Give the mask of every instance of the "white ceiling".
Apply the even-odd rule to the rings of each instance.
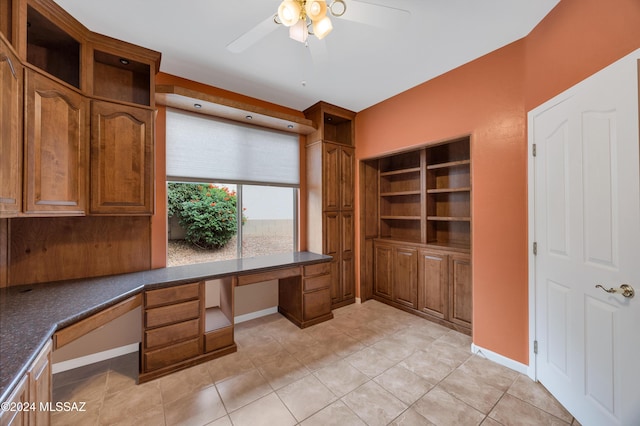
[[[90,30],[162,52],[161,71],[302,111],[320,99],[357,112],[523,37],[557,4],[560,0],[366,0],[366,2],[409,11],[401,24],[386,28],[345,20],[351,10],[348,5],[357,0],[346,0],[347,10],[344,18],[332,18],[334,29],[323,41],[312,40],[311,49],[289,38],[287,28],[281,26],[242,52],[234,53],[225,48],[228,44],[276,12],[281,0],[55,0]]]

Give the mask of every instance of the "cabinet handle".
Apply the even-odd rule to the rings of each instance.
[[[18,79],[17,75],[11,60],[7,55],[3,54],[1,55],[0,56],[0,62],[5,61],[8,63],[10,70],[12,74],[16,80]]]

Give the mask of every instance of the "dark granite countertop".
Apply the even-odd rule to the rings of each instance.
[[[13,287],[0,289],[0,401],[5,401],[9,393],[25,373],[39,352],[57,329],[67,326],[139,293],[144,289],[157,288],[233,275],[244,275],[281,267],[294,266],[328,261],[332,257],[308,252],[290,253],[165,268],[119,275]]]

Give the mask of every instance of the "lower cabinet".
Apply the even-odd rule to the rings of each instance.
[[[145,291],[143,299],[143,330],[139,382],[145,382],[181,369],[236,351],[236,346],[233,339],[233,325],[220,309],[205,309],[205,283],[201,281],[164,288]],[[223,324],[219,327],[212,327],[214,323]]]
[[[376,243],[374,248],[375,256],[374,294],[378,296],[410,308],[417,309],[417,293],[418,265],[417,261],[418,257],[418,249],[411,247],[405,247],[391,244],[381,243]]]
[[[333,318],[331,300],[331,262],[303,266],[302,277],[298,276],[280,279],[279,284],[279,312],[299,327],[304,328]],[[298,281],[302,279],[302,286]]]
[[[331,264],[331,284],[330,288],[332,308],[342,307],[355,301],[355,287],[354,246],[353,242],[354,228],[353,212],[349,211],[340,212],[335,211],[323,213],[324,244],[323,252],[333,257]]]
[[[446,319],[448,316],[448,293],[449,295],[448,262],[447,255],[442,253],[422,249],[419,252],[419,279],[420,285],[418,288],[418,309],[422,312],[433,316],[440,319]]]
[[[471,274],[471,264],[469,255],[459,254],[449,255],[449,283],[450,287],[449,308],[449,320],[459,326],[471,328],[472,318],[472,297]]]
[[[425,245],[381,240],[374,240],[374,298],[380,301],[435,321],[441,324],[466,333],[471,333],[472,317],[472,296],[471,265],[469,253],[430,247]]]
[[[45,426],[50,424],[50,410],[48,409],[52,400],[52,369],[51,365],[52,343],[48,342],[37,357],[25,375],[20,381],[12,393],[7,400],[8,406],[8,410],[0,410],[0,426],[7,426],[30,425]],[[17,409],[25,406],[29,406],[29,410]]]

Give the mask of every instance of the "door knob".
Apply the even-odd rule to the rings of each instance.
[[[599,284],[594,287],[599,288],[600,288],[605,291],[605,292],[610,293],[622,294],[624,297],[629,298],[633,298],[635,294],[634,288],[627,284],[623,284],[618,288],[613,288],[607,289],[601,285]]]

